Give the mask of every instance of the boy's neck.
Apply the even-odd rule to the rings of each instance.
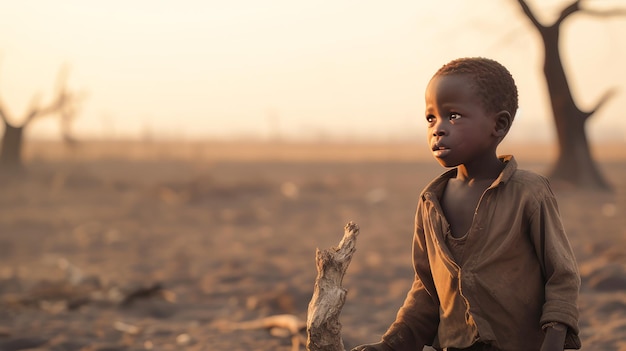
[[[491,180],[495,180],[500,174],[506,165],[494,154],[493,156],[460,165],[457,168],[457,173],[456,178],[457,180],[469,183],[478,181]]]

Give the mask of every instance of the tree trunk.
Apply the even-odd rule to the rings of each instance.
[[[545,53],[544,66],[544,73],[549,93],[558,139],[558,157],[549,175],[552,180],[571,184],[583,188],[605,190],[610,190],[610,186],[600,173],[597,166],[592,157],[584,125],[591,114],[580,110],[573,99],[570,87],[565,74],[560,55],[559,46],[559,27],[557,26],[545,27],[540,31],[543,40]]]
[[[307,323],[307,351],[345,351],[341,336],[341,325],[338,319],[345,301],[346,290],[342,288],[342,280],[355,250],[356,238],[359,232],[359,226],[351,222],[345,226],[344,236],[337,247],[321,251],[316,250],[316,265],[318,274],[316,278],[313,296],[308,306]]]
[[[4,135],[2,139],[2,144],[0,152],[0,167],[4,170],[19,169],[22,165],[22,143],[24,128],[24,126],[16,127],[5,122],[5,126]]]
[[[549,178],[557,182],[563,182],[577,186],[581,188],[604,190],[610,190],[611,187],[601,174],[597,166],[592,157],[585,131],[585,127],[584,123],[576,121],[576,117],[559,122],[563,124],[558,133],[561,134],[558,141],[559,149],[558,157],[554,165],[549,174]],[[572,112],[571,117],[575,114]]]

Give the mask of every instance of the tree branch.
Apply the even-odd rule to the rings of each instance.
[[[592,110],[584,113],[584,118],[587,119],[592,115],[597,112],[600,108],[604,106],[606,102],[610,99],[617,93],[617,89],[616,88],[612,88],[603,95]]]
[[[82,102],[86,99],[88,93],[84,91],[80,91],[76,93],[68,94],[68,102],[61,108],[60,113],[60,120],[62,137],[67,143],[72,144],[76,142],[76,141],[72,135],[71,127],[81,107]]]
[[[594,17],[604,18],[617,17],[622,17],[626,16],[626,9],[615,9],[608,11],[595,10],[589,9],[585,9],[580,12]]]
[[[604,10],[600,10],[589,8],[585,6],[580,8],[580,12],[593,17],[604,18],[617,17],[621,17],[626,16],[626,8],[615,8]],[[581,5],[586,4],[581,2]]]
[[[575,0],[575,1],[563,9],[560,14],[556,21],[550,27],[558,27],[566,18],[575,13],[582,10],[580,6],[581,0]],[[540,23],[538,19],[530,8],[525,0],[517,0],[522,9],[524,13],[537,29],[540,31],[547,27]],[[594,12],[603,13],[602,11],[586,10],[585,11],[590,11],[590,14]]]
[[[223,331],[232,330],[243,330],[264,329],[268,329],[273,332],[272,335],[281,336],[277,334],[286,334],[279,332],[279,330],[286,331],[291,338],[292,344],[292,351],[299,351],[300,347],[302,335],[299,333],[307,326],[297,316],[289,314],[281,314],[253,320],[241,322],[215,321],[214,325]]]
[[[524,13],[533,24],[540,32],[541,30],[546,27],[540,23],[537,18],[528,5],[525,0],[518,0],[518,2],[522,9]]]
[[[31,123],[34,119],[63,110],[64,106],[70,103],[72,95],[68,93],[66,88],[67,74],[67,70],[64,66],[60,71],[57,80],[56,91],[56,95],[52,102],[48,105],[41,108],[40,109],[37,97],[34,99],[23,123],[24,127]]]
[[[560,26],[560,25],[566,18],[575,13],[581,10],[580,5],[580,0],[576,0],[571,4],[563,9],[559,17],[552,26]]]

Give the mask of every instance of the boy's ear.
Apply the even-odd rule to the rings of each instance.
[[[512,122],[512,118],[511,114],[507,111],[502,110],[496,114],[495,119],[494,136],[499,138],[503,138],[508,132],[511,126]]]

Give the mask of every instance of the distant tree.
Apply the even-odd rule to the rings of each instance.
[[[566,182],[582,188],[608,190],[612,188],[602,175],[592,157],[585,129],[585,124],[591,116],[601,108],[614,94],[616,90],[608,90],[590,111],[584,111],[579,108],[574,100],[561,59],[559,48],[559,44],[561,24],[574,13],[581,13],[597,17],[624,16],[626,11],[617,9],[600,11],[581,7],[582,0],[577,0],[562,9],[557,19],[551,24],[545,25],[540,22],[525,0],[517,0],[525,15],[535,27],[541,36],[544,48],[544,63],[543,68],[548,90],[558,138],[559,151],[557,160],[550,173],[549,177],[554,180]]]
[[[66,87],[67,74],[67,70],[65,67],[60,70],[58,77],[55,95],[51,102],[47,105],[41,107],[39,96],[36,96],[31,103],[26,113],[19,124],[10,116],[4,103],[0,99],[0,120],[4,125],[4,132],[0,146],[0,170],[10,170],[17,169],[22,167],[22,149],[25,129],[34,121],[45,116],[57,114],[60,118],[62,135],[65,142],[71,144],[75,142],[70,132],[70,126],[76,114],[77,109],[76,104],[78,97],[68,91]]]

